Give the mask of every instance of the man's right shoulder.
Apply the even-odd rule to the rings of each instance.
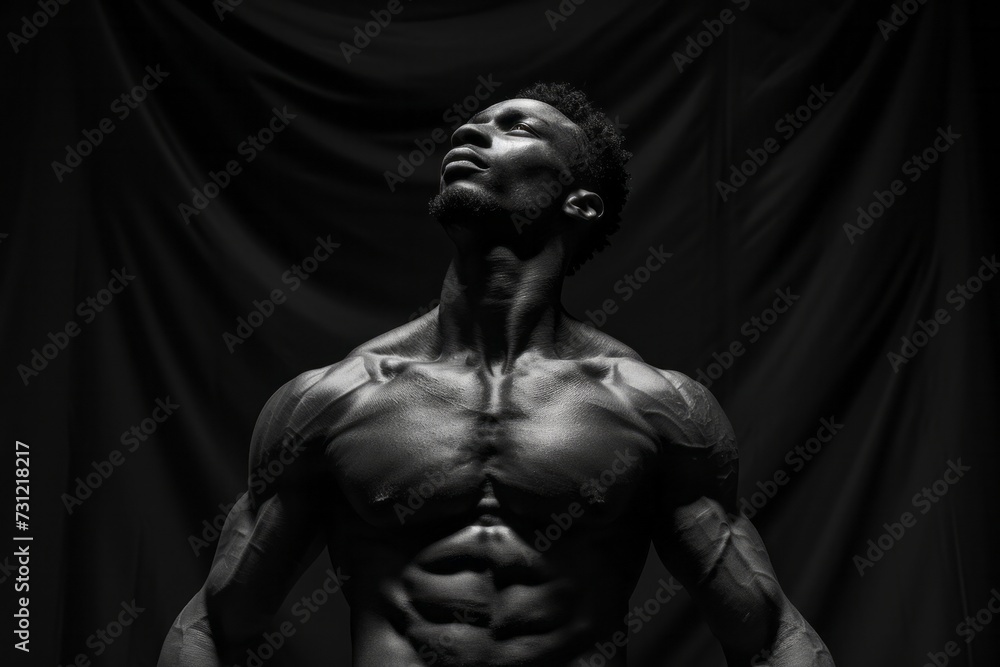
[[[371,380],[374,360],[373,355],[355,351],[340,361],[325,367],[306,371],[287,382],[274,393],[268,403],[274,403],[283,407],[295,406],[317,402],[327,404],[339,401],[367,383]]]
[[[427,315],[389,331],[355,348],[342,360],[329,366],[304,372],[281,386],[266,403],[258,419],[254,432],[254,447],[274,448],[274,443],[291,437],[304,442],[326,442],[336,430],[352,403],[351,398],[361,388],[382,382],[397,360],[430,355],[433,346],[436,317],[436,310]]]
[[[262,410],[254,428],[253,447],[260,455],[278,443],[292,439],[298,442],[311,442],[324,441],[336,424],[339,416],[344,413],[349,398],[359,389],[370,383],[373,377],[373,364],[378,363],[371,355],[353,352],[344,359],[329,366],[307,371],[287,382],[272,394]]]

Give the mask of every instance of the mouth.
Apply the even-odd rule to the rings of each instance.
[[[451,150],[447,153],[442,162],[442,174],[448,171],[463,169],[470,169],[478,171],[485,171],[488,167],[486,161],[471,149],[462,147]]]

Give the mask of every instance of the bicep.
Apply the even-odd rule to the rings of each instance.
[[[231,510],[222,529],[217,550],[205,587],[206,610],[216,638],[226,645],[237,645],[251,639],[264,630],[290,589],[323,548],[321,521],[302,501],[279,491],[257,503],[252,501],[249,493],[243,495]]]

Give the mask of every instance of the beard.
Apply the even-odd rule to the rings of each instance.
[[[494,198],[483,193],[465,188],[448,188],[443,192],[431,198],[428,206],[430,214],[443,224],[452,224],[479,219],[502,217],[506,212]]]

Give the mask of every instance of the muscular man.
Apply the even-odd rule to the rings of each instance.
[[[736,508],[737,452],[731,426],[709,391],[684,375],[651,367],[626,345],[570,317],[561,306],[562,279],[603,246],[617,224],[628,192],[625,151],[611,124],[581,93],[563,84],[539,84],[479,113],[454,132],[431,210],[456,246],[438,309],[362,345],[333,366],[304,373],[273,394],[257,422],[251,447],[250,470],[277,461],[282,471],[270,485],[254,483],[228,516],[208,580],[180,614],[164,644],[159,666],[206,667],[239,662],[257,645],[293,583],[325,547],[344,576],[344,592],[351,607],[354,667],[481,666],[589,666],[597,643],[626,644],[629,600],[651,543],[668,568],[691,594],[733,666],[833,667],[826,646],[781,591],[758,533]],[[605,665],[626,666],[624,646]]]

